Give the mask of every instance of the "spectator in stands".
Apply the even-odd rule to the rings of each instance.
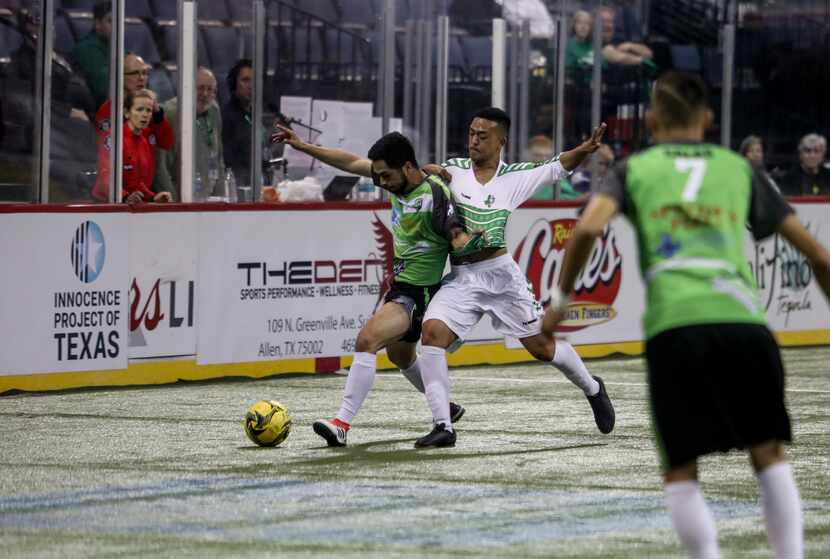
[[[251,140],[252,128],[253,65],[251,59],[240,59],[230,71],[227,78],[228,89],[231,95],[230,99],[222,109],[222,140],[225,147],[225,160],[227,164],[233,171],[237,184],[244,185],[251,185],[250,171],[252,142]]]
[[[592,38],[593,17],[588,11],[580,10],[574,14],[573,21],[573,35],[568,41],[566,49],[566,66],[568,70],[573,70],[578,71],[583,70],[590,80],[589,72],[593,65],[594,60]]]
[[[824,136],[814,133],[804,135],[799,143],[799,164],[781,179],[781,193],[789,196],[810,195],[830,195],[830,170],[823,166],[826,153],[826,140]]]
[[[531,138],[528,142],[528,150],[525,159],[536,163],[548,161],[554,154],[554,146],[551,138],[545,135],[538,135]],[[552,183],[538,189],[531,199],[537,200],[551,200],[555,199],[555,185]],[[567,179],[559,180],[560,191],[560,195],[559,199],[563,199],[567,200],[579,197],[578,193],[574,191]]]
[[[155,172],[156,149],[170,150],[174,143],[173,130],[156,102],[156,96],[151,90],[142,89],[126,94],[124,102],[123,163],[123,179],[121,201],[128,203],[149,202],[171,202],[171,196],[169,192],[154,193],[151,189]],[[98,201],[108,201],[108,192],[107,181],[98,180],[92,194]],[[99,177],[108,177],[111,165],[109,157],[99,158]]]
[[[754,135],[748,135],[741,143],[739,149],[740,154],[746,158],[752,166],[760,171],[770,182],[777,190],[780,190],[776,182],[766,170],[765,166],[764,157],[763,141],[761,137]]]
[[[78,42],[73,49],[72,54],[75,63],[85,79],[94,99],[96,107],[100,106],[109,96],[109,63],[110,59],[109,46],[112,28],[111,4],[108,0],[96,4],[93,9],[93,29]]]
[[[201,183],[202,190],[198,192],[195,184],[193,191],[193,201],[203,201],[212,196],[224,196],[224,166],[222,136],[222,119],[219,107],[216,102],[217,82],[212,70],[200,66],[197,73],[196,119],[195,124],[195,155],[194,168],[200,180],[196,184]],[[181,199],[177,180],[180,156],[180,145],[181,139],[178,127],[178,98],[172,98],[163,104],[164,112],[172,126],[176,140],[174,148],[169,151],[158,153],[156,177],[153,187],[154,192],[169,192],[175,198]]]
[[[99,108],[95,117],[95,128],[97,137],[98,165],[99,170],[106,163],[108,169],[109,164],[111,143],[111,125],[112,101],[108,98]],[[128,94],[143,90],[146,86],[149,73],[149,67],[140,56],[134,53],[126,53],[124,61],[124,76],[123,87],[125,99]],[[109,192],[109,174],[103,175],[99,172],[92,194],[103,192]],[[150,128],[145,129],[145,133],[149,136],[153,133]],[[156,103],[154,113],[160,109]]]
[[[629,66],[644,65],[648,67],[653,67],[653,53],[649,47],[644,44],[627,41],[615,43],[615,10],[607,5],[598,9],[598,13],[602,23],[603,57],[608,63]]]

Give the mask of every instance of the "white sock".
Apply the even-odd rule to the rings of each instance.
[[[763,508],[769,541],[778,559],[799,559],[803,557],[803,540],[802,513],[799,493],[795,482],[790,464],[782,462],[768,467],[758,474]]]
[[[679,481],[665,484],[666,501],[676,532],[692,559],[717,559],[719,555],[716,526],[713,515],[706,504],[697,481]]]
[[[592,396],[598,393],[599,389],[599,384],[590,374],[579,356],[571,344],[563,340],[557,339],[555,342],[555,354],[552,363],[557,368],[574,384],[581,389],[587,396]]]
[[[448,367],[446,359],[446,352],[443,348],[432,346],[421,346],[420,364],[422,377],[428,404],[432,412],[434,424],[443,424],[448,431],[452,431],[452,423],[450,419],[449,404],[449,390]]]
[[[376,355],[364,352],[358,352],[354,354],[354,359],[349,371],[340,410],[336,415],[337,419],[350,424],[365,400],[373,384],[376,373]]]
[[[421,393],[425,393],[425,389],[421,373],[419,357],[417,355],[415,360],[407,369],[401,369],[402,373],[413,386]]]

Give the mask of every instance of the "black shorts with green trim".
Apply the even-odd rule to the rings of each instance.
[[[783,366],[778,346],[768,328],[755,324],[712,324],[676,328],[660,333],[646,343],[651,409],[663,470],[673,469],[687,464],[706,454],[746,448],[768,441],[790,442],[792,438],[790,422],[785,403]]]
[[[420,339],[422,327],[422,320],[428,304],[440,287],[440,283],[427,286],[417,286],[407,283],[394,281],[385,297],[383,302],[393,302],[403,305],[410,317],[410,327],[399,341],[414,343]]]

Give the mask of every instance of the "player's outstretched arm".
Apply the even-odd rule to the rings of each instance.
[[[557,325],[564,319],[570,294],[573,290],[578,275],[589,258],[595,239],[601,235],[605,227],[617,212],[619,203],[613,198],[605,194],[597,193],[591,199],[582,215],[573,230],[567,244],[560,275],[558,287],[554,286],[551,295],[551,302],[543,317],[542,330],[546,335],[552,335]]]
[[[598,150],[602,143],[602,139],[607,127],[605,123],[603,123],[595,129],[590,137],[584,142],[575,148],[560,154],[559,161],[564,168],[569,172],[575,169],[584,161],[586,157]]]
[[[830,303],[830,254],[809,232],[802,224],[795,214],[790,213],[781,223],[778,232],[784,237],[806,257],[812,266],[817,281]]]
[[[293,130],[278,124],[274,124],[275,131],[270,138],[273,143],[285,143],[298,150],[303,152],[320,161],[344,171],[350,173],[367,177],[371,177],[371,161],[355,154],[344,150],[319,146],[301,140]]]

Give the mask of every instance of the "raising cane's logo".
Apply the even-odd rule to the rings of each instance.
[[[559,331],[573,331],[612,320],[616,315],[613,305],[619,292],[622,278],[622,257],[617,247],[614,229],[608,225],[601,237],[596,241],[584,270],[577,279],[574,294],[568,308],[568,318],[559,326]],[[565,252],[564,247],[576,224],[576,219],[562,219],[550,221],[540,219],[533,224],[514,252],[514,257],[531,284],[536,298],[544,306],[549,305],[551,287],[557,284]]]

